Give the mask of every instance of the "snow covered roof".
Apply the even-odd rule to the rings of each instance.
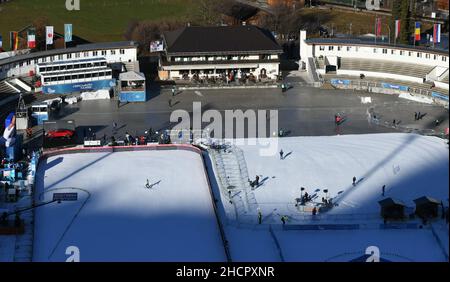
[[[119,79],[122,81],[136,81],[145,80],[145,76],[143,73],[139,72],[132,71],[128,71],[128,72],[121,73],[119,76]]]
[[[395,199],[389,197],[389,198],[384,199],[380,201],[377,202],[382,206],[383,206],[400,205],[405,206],[405,205],[402,201]]]
[[[440,203],[441,202],[433,198],[427,196],[423,196],[414,200],[412,201],[414,201],[416,205],[421,205],[431,203],[439,205]]]

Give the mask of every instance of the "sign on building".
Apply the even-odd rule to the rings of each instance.
[[[78,197],[78,193],[53,193],[53,201],[77,201]]]

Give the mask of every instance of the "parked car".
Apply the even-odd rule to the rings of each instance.
[[[51,130],[49,131],[44,135],[48,138],[65,138],[69,139],[73,137],[75,135],[75,131],[67,129],[59,129],[57,130]]]

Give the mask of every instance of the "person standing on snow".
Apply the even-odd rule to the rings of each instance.
[[[383,185],[382,188],[382,196],[385,196],[385,186],[387,185]]]
[[[354,175],[353,180],[353,186],[357,185],[356,184],[356,178]]]
[[[283,159],[283,155],[284,153],[282,149],[281,149],[279,153],[280,155],[280,160],[282,160]]]

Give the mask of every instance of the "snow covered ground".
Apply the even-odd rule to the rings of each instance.
[[[64,261],[70,256],[66,254],[66,248],[73,245],[80,249],[80,261],[225,261],[226,258],[210,197],[201,157],[192,151],[158,151],[121,152],[111,153],[80,153],[51,157],[40,164],[38,173],[36,198],[41,202],[51,200],[53,193],[78,192],[78,201],[71,202],[53,203],[36,209],[34,252],[34,261]],[[146,179],[154,186],[150,189],[146,188]]]
[[[441,201],[448,207],[449,165],[448,145],[445,140],[413,134],[372,134],[323,137],[289,137],[279,139],[279,149],[283,149],[285,158],[280,160],[279,154],[270,157],[260,156],[260,147],[252,145],[238,145],[244,155],[249,177],[253,181],[258,174],[262,184],[252,190],[257,203],[248,203],[246,212],[243,207],[234,209],[222,192],[221,196],[225,213],[228,217],[225,232],[230,244],[232,258],[237,261],[348,261],[364,256],[365,248],[376,245],[380,250],[382,259],[392,261],[444,261],[448,255],[448,225],[441,226],[435,236],[428,226],[420,230],[421,221],[411,220],[390,229],[382,229],[383,221],[380,217],[379,201],[389,196],[404,202],[408,213],[414,210],[414,199],[427,195]],[[355,226],[354,230],[309,230],[286,230],[280,227],[283,214],[289,217],[285,226],[309,226],[345,224]],[[320,205],[323,197],[332,198],[335,205],[331,210],[313,216],[311,212],[314,205]],[[295,199],[301,196],[301,186],[313,197],[313,201],[304,206],[295,207]],[[258,208],[262,214],[262,225],[257,229]],[[382,185],[386,185],[385,196],[382,196]],[[442,225],[443,220],[439,219],[433,225]],[[274,232],[269,232],[269,225],[274,226]],[[435,237],[440,236],[442,248]],[[351,184],[355,175],[356,185]],[[226,156],[222,158],[227,162],[230,158]],[[238,212],[238,221],[233,217]]]
[[[448,146],[445,140],[434,137],[427,137],[415,134],[398,134],[347,135],[326,137],[296,137],[279,139],[279,148],[284,151],[285,159],[281,160],[278,154],[270,157],[259,156],[259,146],[242,145],[251,180],[258,174],[263,183],[253,191],[259,206],[265,215],[277,208],[276,214],[296,214],[301,213],[295,206],[295,199],[300,197],[302,186],[309,195],[316,195],[314,202],[321,203],[322,197],[332,198],[338,206],[329,211],[329,215],[340,214],[368,216],[379,213],[380,208],[378,202],[386,197],[391,197],[401,200],[409,207],[414,207],[414,199],[426,195],[442,201],[447,205],[449,181],[448,172],[449,165]],[[382,196],[382,185],[386,185],[385,197]],[[356,186],[352,185],[352,178],[356,176]],[[305,214],[310,214],[310,209],[306,209]],[[323,192],[327,189],[328,193]]]

